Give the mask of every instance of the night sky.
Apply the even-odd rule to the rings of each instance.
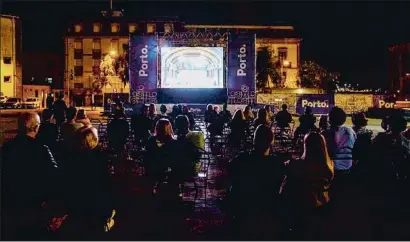
[[[151,18],[169,16],[178,16],[188,24],[263,24],[288,23],[294,25],[302,40],[301,49],[301,60],[313,60],[332,71],[340,72],[342,81],[370,87],[379,87],[388,86],[388,45],[410,42],[410,15],[408,11],[410,3],[366,2],[359,3],[327,2],[280,2],[276,1],[254,2],[249,1],[241,2],[223,0],[215,1],[192,1],[174,2],[168,1],[154,2],[114,0],[114,9],[125,9],[125,15],[139,18]],[[3,1],[2,13],[20,16],[23,24],[23,51],[41,51],[63,53],[63,34],[66,21],[87,16],[98,16],[100,10],[105,10],[109,8],[109,1],[76,1],[66,2],[50,1],[42,2]]]

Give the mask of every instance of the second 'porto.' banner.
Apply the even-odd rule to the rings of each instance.
[[[151,103],[156,102],[157,74],[157,60],[158,46],[156,36],[142,36],[132,35],[130,39],[129,69],[130,73],[131,101],[133,103]]]
[[[256,37],[254,34],[236,35],[232,34],[229,36],[228,47],[228,78],[227,83],[229,104],[247,104],[255,102],[255,62],[256,58],[255,45]]]
[[[329,95],[323,94],[306,94],[304,95],[300,95],[297,100],[296,108],[296,112],[299,114],[303,114],[306,106],[310,106],[312,109],[313,114],[328,114],[330,109],[332,105],[330,101]]]

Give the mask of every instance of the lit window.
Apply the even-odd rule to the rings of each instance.
[[[93,26],[93,32],[95,33],[99,33],[101,30],[101,24],[99,23],[94,23]]]
[[[75,49],[82,49],[83,47],[82,46],[83,42],[82,44],[82,39],[76,39],[74,43],[75,47]]]
[[[118,50],[119,40],[117,39],[112,39],[111,42],[111,53],[117,52]]]
[[[154,24],[150,23],[152,24],[147,24],[147,33],[154,33],[156,30],[156,24]]]
[[[117,23],[112,23],[111,26],[111,32],[114,33],[118,33],[120,30],[120,25]]]
[[[93,39],[93,49],[101,49],[101,39]]]
[[[174,27],[172,23],[167,23],[169,24],[164,24],[164,32],[166,33],[170,33],[174,31]]]
[[[74,26],[74,30],[77,34],[78,33],[82,32],[82,24],[77,24]]]
[[[11,82],[11,76],[4,76],[4,82],[7,83]]]
[[[135,33],[137,29],[137,24],[129,24],[129,32],[131,33]]]
[[[280,47],[282,48],[278,48],[278,56],[280,61],[283,61],[287,59],[287,48],[285,47]]]

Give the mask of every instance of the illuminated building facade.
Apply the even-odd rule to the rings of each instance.
[[[233,32],[237,31],[255,33],[257,37],[256,44],[257,49],[265,47],[272,53],[272,58],[278,58],[281,64],[280,73],[282,74],[283,86],[289,88],[297,88],[298,72],[300,57],[300,39],[296,35],[293,26],[265,26],[243,25],[187,25],[175,18],[157,19],[152,21],[131,19],[127,18],[119,11],[102,12],[103,16],[90,20],[74,21],[69,24],[64,40],[65,50],[64,85],[65,95],[78,105],[91,105],[91,93],[95,91],[101,69],[100,65],[102,59],[119,58],[123,56],[128,45],[129,34],[152,35],[156,33],[165,33],[195,31],[208,31]],[[124,85],[119,75],[108,75],[106,84],[97,93],[96,103],[102,105],[102,94],[129,93],[129,84]]]
[[[21,55],[22,51],[21,30],[21,23],[19,18],[14,16],[4,15],[0,15],[1,20],[0,41],[1,45],[0,54],[1,59],[0,62],[0,91],[1,96],[14,97],[22,98],[22,78]]]
[[[410,95],[410,43],[402,44],[389,47],[390,57],[390,92],[395,93],[400,97],[402,97]]]

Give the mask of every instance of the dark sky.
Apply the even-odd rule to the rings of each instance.
[[[357,3],[353,2],[281,2],[275,1],[253,2],[249,1],[243,2],[222,0],[216,1],[192,1],[174,2],[168,1],[154,2],[114,0],[114,8],[124,9],[127,16],[135,16],[139,18],[153,18],[157,16],[178,16],[187,23],[232,24],[272,24],[283,22],[293,24],[303,40],[301,48],[301,60],[313,60],[332,71],[340,72],[342,81],[375,87],[388,86],[388,46],[404,42],[410,42],[410,15],[408,11],[410,3],[366,2]],[[43,2],[3,1],[2,13],[20,16],[23,23],[23,51],[44,51],[62,53],[63,43],[62,36],[66,20],[99,14],[99,10],[106,10],[109,6],[109,1],[76,1],[66,2],[50,1]]]

